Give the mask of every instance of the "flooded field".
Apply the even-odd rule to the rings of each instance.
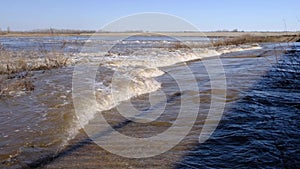
[[[198,45],[208,42],[206,38],[184,37],[176,37],[181,40],[180,46],[177,39],[157,36],[140,36],[130,37],[120,42],[118,37],[93,37],[0,37],[5,54],[13,54],[11,58],[3,59],[1,63],[3,72],[1,77],[0,116],[0,168],[141,168],[226,168],[251,166],[257,168],[268,166],[275,168],[293,168],[299,165],[300,149],[299,103],[300,93],[300,43],[248,45],[212,48]],[[97,124],[101,113],[114,129],[125,135],[138,138],[145,138],[154,136],[165,131],[173,125],[185,100],[189,101],[192,106],[183,117],[188,121],[192,121],[193,114],[188,112],[196,112],[197,116],[191,131],[180,143],[170,150],[157,156],[143,159],[132,159],[119,156],[110,153],[94,143],[82,127]],[[199,136],[210,108],[212,99],[212,84],[204,62],[220,59],[224,69],[227,86],[213,92],[226,93],[226,98],[218,98],[213,100],[221,103],[226,102],[225,110],[220,123],[210,139],[199,145]],[[89,84],[88,80],[74,86],[74,76],[81,73],[87,76],[90,72],[84,67],[75,66],[93,62],[97,70],[92,88],[99,106],[92,107],[83,101],[81,107],[87,109],[81,114],[75,113],[74,104],[74,97],[80,97],[80,91],[84,91]],[[133,120],[124,118],[119,110],[131,104],[140,113]],[[139,123],[134,120],[148,120],[154,117],[150,113],[163,110],[162,114],[151,123]],[[25,60],[25,70],[12,63],[20,58]],[[196,81],[196,90],[193,86],[186,71],[188,67]],[[63,64],[56,63],[54,59],[50,65],[51,57],[63,57]],[[30,63],[39,61],[39,67]],[[74,94],[74,88],[81,90]],[[188,46],[199,47],[192,50]],[[178,81],[185,82],[179,86]],[[13,69],[9,74],[4,72]],[[104,134],[110,135],[111,131]]]

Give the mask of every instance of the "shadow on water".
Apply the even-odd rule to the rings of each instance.
[[[272,67],[270,71],[247,92],[246,95],[231,106],[228,112],[225,112],[223,118],[218,127],[210,139],[202,144],[198,144],[193,150],[189,151],[182,160],[176,164],[176,168],[264,168],[268,167],[273,168],[298,168],[300,164],[300,76],[300,51],[293,49],[280,58],[277,64]]]
[[[30,163],[27,163],[25,167],[23,164],[22,168],[40,168],[44,166],[53,162],[54,161],[69,155],[72,153],[77,151],[82,148],[95,143],[93,140],[110,134],[114,131],[123,128],[128,125],[135,122],[126,119],[116,124],[111,126],[114,129],[107,129],[107,130],[100,133],[99,133],[92,138],[88,137],[84,137],[84,138],[78,141],[73,144],[71,144],[61,151],[56,154],[46,154],[42,156],[38,159],[34,161],[30,161]],[[173,93],[173,94],[169,96],[167,102],[170,103],[175,102],[175,100],[179,99],[181,95],[180,93]]]
[[[35,161],[31,161],[31,162],[26,165],[28,166],[24,166],[21,168],[38,168],[51,163],[52,162],[60,158],[62,158],[78,150],[83,147],[87,146],[91,144],[95,144],[92,138],[87,137],[87,138],[81,140],[75,143],[70,145],[62,151],[54,155],[52,154],[46,154]],[[117,124],[119,125],[111,126],[115,129],[118,129],[124,127],[132,122],[132,121],[127,120]],[[95,136],[94,139],[110,134],[113,131],[111,130],[107,130]]]

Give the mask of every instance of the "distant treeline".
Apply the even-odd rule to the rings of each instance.
[[[11,34],[9,33],[18,34],[36,34],[73,34],[90,33],[94,33],[97,31],[91,30],[80,30],[64,29],[57,29],[52,28],[48,29],[39,29],[35,30],[21,31],[14,31],[9,29],[5,30],[1,30],[0,28],[0,34]]]

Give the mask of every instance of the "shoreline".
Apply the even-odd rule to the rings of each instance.
[[[208,32],[202,31],[204,32],[87,32],[89,33],[83,32],[58,32],[54,33],[44,32],[9,32],[11,33],[4,32],[0,33],[0,37],[14,37],[12,36],[20,37],[25,36],[23,37],[40,36],[131,36],[140,35],[151,36],[151,33],[152,34],[156,36],[162,35],[160,36],[173,36],[194,37],[200,36],[213,37],[236,37],[245,35],[258,36],[270,36],[274,37],[285,36],[299,36],[300,32],[256,32],[252,31],[246,32],[228,32],[216,31]]]

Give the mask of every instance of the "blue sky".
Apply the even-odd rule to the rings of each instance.
[[[127,15],[143,12],[160,12],[167,13],[181,17],[194,24],[201,30],[207,31],[210,30],[230,30],[234,29],[243,30],[262,30],[271,31],[273,30],[284,31],[285,27],[290,31],[300,30],[300,0],[206,0],[138,0],[53,0],[0,0],[0,29],[5,30],[8,26],[12,30],[26,30],[51,28],[78,29],[82,29],[97,30],[107,23],[111,21]]]

